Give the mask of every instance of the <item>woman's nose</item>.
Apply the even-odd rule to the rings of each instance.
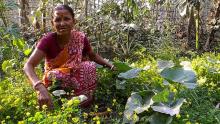
[[[62,21],[60,23],[61,26],[65,25],[65,23],[66,22]]]

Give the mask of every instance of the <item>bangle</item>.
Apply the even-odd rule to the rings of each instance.
[[[111,71],[114,67],[114,66],[113,64],[110,69]]]
[[[33,89],[37,90],[36,89],[36,88],[39,84],[43,84],[41,80],[38,81],[33,84]]]

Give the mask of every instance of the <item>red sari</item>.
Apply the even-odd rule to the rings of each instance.
[[[43,78],[45,86],[48,88],[53,87],[51,86],[57,85],[55,89],[58,90],[63,90],[69,93],[69,98],[73,96],[84,95],[88,97],[89,98],[85,101],[81,103],[81,106],[86,106],[90,104],[92,102],[93,96],[94,91],[96,87],[96,72],[95,63],[90,61],[83,61],[84,59],[83,53],[85,36],[82,32],[76,31],[72,31],[71,34],[71,39],[57,55],[55,58],[46,59],[45,64],[45,73]],[[74,95],[72,94],[70,93],[74,93]]]

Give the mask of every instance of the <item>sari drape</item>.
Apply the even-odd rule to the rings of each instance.
[[[84,41],[85,35],[81,32],[75,31],[75,30],[71,32],[71,40],[66,44],[61,52],[54,58],[46,61],[45,64],[45,71],[44,78],[43,78],[45,86],[50,90],[48,91],[59,90],[63,90],[69,93],[68,98],[70,98],[74,96],[83,95],[87,96],[87,100],[81,103],[81,106],[85,106],[90,105],[93,99],[93,93],[96,87],[96,72],[95,63],[90,61],[84,61],[82,53],[84,46]]]

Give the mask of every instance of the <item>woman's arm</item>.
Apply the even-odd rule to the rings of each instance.
[[[91,50],[89,51],[88,52],[89,58],[93,61],[99,64],[107,67],[111,69],[113,69],[114,66],[113,65],[109,63],[105,60],[99,55],[97,54],[92,50]]]
[[[40,81],[40,80],[37,76],[34,70],[34,69],[40,62],[44,57],[45,55],[42,51],[36,48],[31,55],[28,60],[25,64],[24,67],[24,71],[26,75],[27,75],[33,86],[37,85],[36,84],[36,82]]]
[[[24,71],[25,73],[28,77],[31,82],[32,85],[35,90],[37,91],[38,95],[38,101],[41,108],[43,104],[47,105],[51,110],[53,107],[52,100],[46,88],[41,81],[37,76],[34,70],[34,69],[40,62],[45,56],[44,52],[40,50],[37,48],[36,47],[32,54],[29,58],[27,62],[25,63],[24,67]]]

